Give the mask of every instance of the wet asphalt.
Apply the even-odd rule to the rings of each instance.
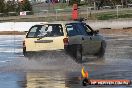
[[[85,58],[83,63],[81,64],[76,62],[72,57],[68,55],[63,52],[52,52],[46,53],[41,56],[24,57],[22,53],[22,42],[24,38],[24,36],[20,35],[1,35],[0,38],[0,84],[1,88],[83,88],[83,85],[82,87],[82,82],[80,79],[81,75],[81,71],[82,65],[89,73],[89,78],[92,79],[125,79],[132,80],[132,36],[128,35],[104,35],[106,39],[107,43],[106,53],[105,54],[104,58],[89,57]],[[115,87],[113,86],[99,86],[101,87],[95,86],[86,86],[85,88],[113,88]],[[117,86],[114,88],[128,88],[132,88],[132,84],[128,86]]]

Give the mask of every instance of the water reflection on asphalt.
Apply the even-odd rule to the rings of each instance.
[[[119,37],[110,36],[106,36],[107,42],[107,47],[105,57],[102,59],[98,59],[95,57],[91,57],[87,58],[85,63],[81,64],[78,63],[69,56],[63,52],[53,52],[47,53],[42,56],[24,57],[22,54],[22,41],[24,37],[22,36],[6,36],[2,35],[4,36],[0,36],[0,42],[1,40],[0,47],[0,82],[1,88],[83,88],[83,87],[80,80],[81,75],[81,71],[82,65],[84,66],[86,70],[88,70],[89,74],[89,78],[94,79],[128,79],[132,80],[132,54],[131,56],[132,50],[132,36],[123,36]],[[86,88],[99,88],[97,87],[89,86]],[[110,87],[107,86],[102,88],[114,88],[114,87]],[[125,86],[121,87],[115,87],[117,88],[125,88]],[[132,88],[131,84],[128,88]],[[98,87],[101,88],[103,87]]]

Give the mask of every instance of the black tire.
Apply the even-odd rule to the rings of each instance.
[[[70,51],[69,46],[64,46],[64,49],[66,53],[69,53]]]
[[[106,46],[106,42],[104,41],[102,41],[101,44],[100,50],[98,54],[99,59],[100,58],[103,58],[105,53]]]
[[[82,62],[82,46],[80,45],[75,45],[74,51],[74,55],[75,59],[79,62]]]
[[[23,55],[26,56],[27,56],[26,47],[23,47]]]

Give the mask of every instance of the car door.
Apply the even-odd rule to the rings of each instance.
[[[69,41],[69,45],[73,45],[71,46],[78,45],[82,45],[82,54],[84,55],[89,53],[89,50],[91,46],[90,41],[90,36],[88,36],[85,30],[83,29],[85,28],[82,28],[80,23],[69,23],[71,24],[66,24],[66,27],[68,35]]]
[[[101,42],[98,37],[99,36],[93,35],[89,35],[87,36],[83,36],[82,39],[83,52],[84,51],[83,53],[86,54],[94,54],[98,52],[101,46]]]
[[[89,54],[93,54],[99,51],[100,47],[100,43],[101,45],[100,40],[98,36],[99,35],[94,34],[94,32],[90,27],[83,23],[75,23],[77,24],[73,24],[74,28],[78,33],[77,35],[81,35],[79,39],[79,37],[76,37],[80,40],[82,47],[82,54],[84,55]]]
[[[81,23],[77,23],[79,24],[76,24],[76,30],[78,30],[79,34],[80,32],[81,38],[82,49],[82,53],[83,55],[90,54],[91,54],[93,45],[91,44],[92,40],[91,42],[92,38],[92,35],[87,33],[87,32],[84,26],[83,25],[85,24]]]
[[[39,33],[38,38],[35,42],[37,51],[50,50],[57,50],[64,49],[63,39],[64,39],[63,29],[61,24],[45,24],[47,25],[43,25],[40,30],[40,35]]]
[[[94,54],[98,52],[101,46],[101,40],[98,34],[95,33],[93,29],[92,31],[92,28],[88,25],[84,24],[84,28],[86,28],[86,31],[88,35],[87,34],[87,39],[88,41],[86,42],[89,42],[87,46],[89,46],[87,49],[89,50],[87,52],[90,54]]]

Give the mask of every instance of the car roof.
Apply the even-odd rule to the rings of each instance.
[[[62,24],[75,23],[82,23],[79,21],[54,21],[52,22],[48,22],[48,24]]]
[[[50,24],[62,24],[63,25],[71,23],[83,23],[79,21],[54,21],[52,22],[46,22],[38,24],[35,25],[39,25]]]
[[[39,23],[34,25],[43,25],[49,23],[47,22],[43,22]]]

